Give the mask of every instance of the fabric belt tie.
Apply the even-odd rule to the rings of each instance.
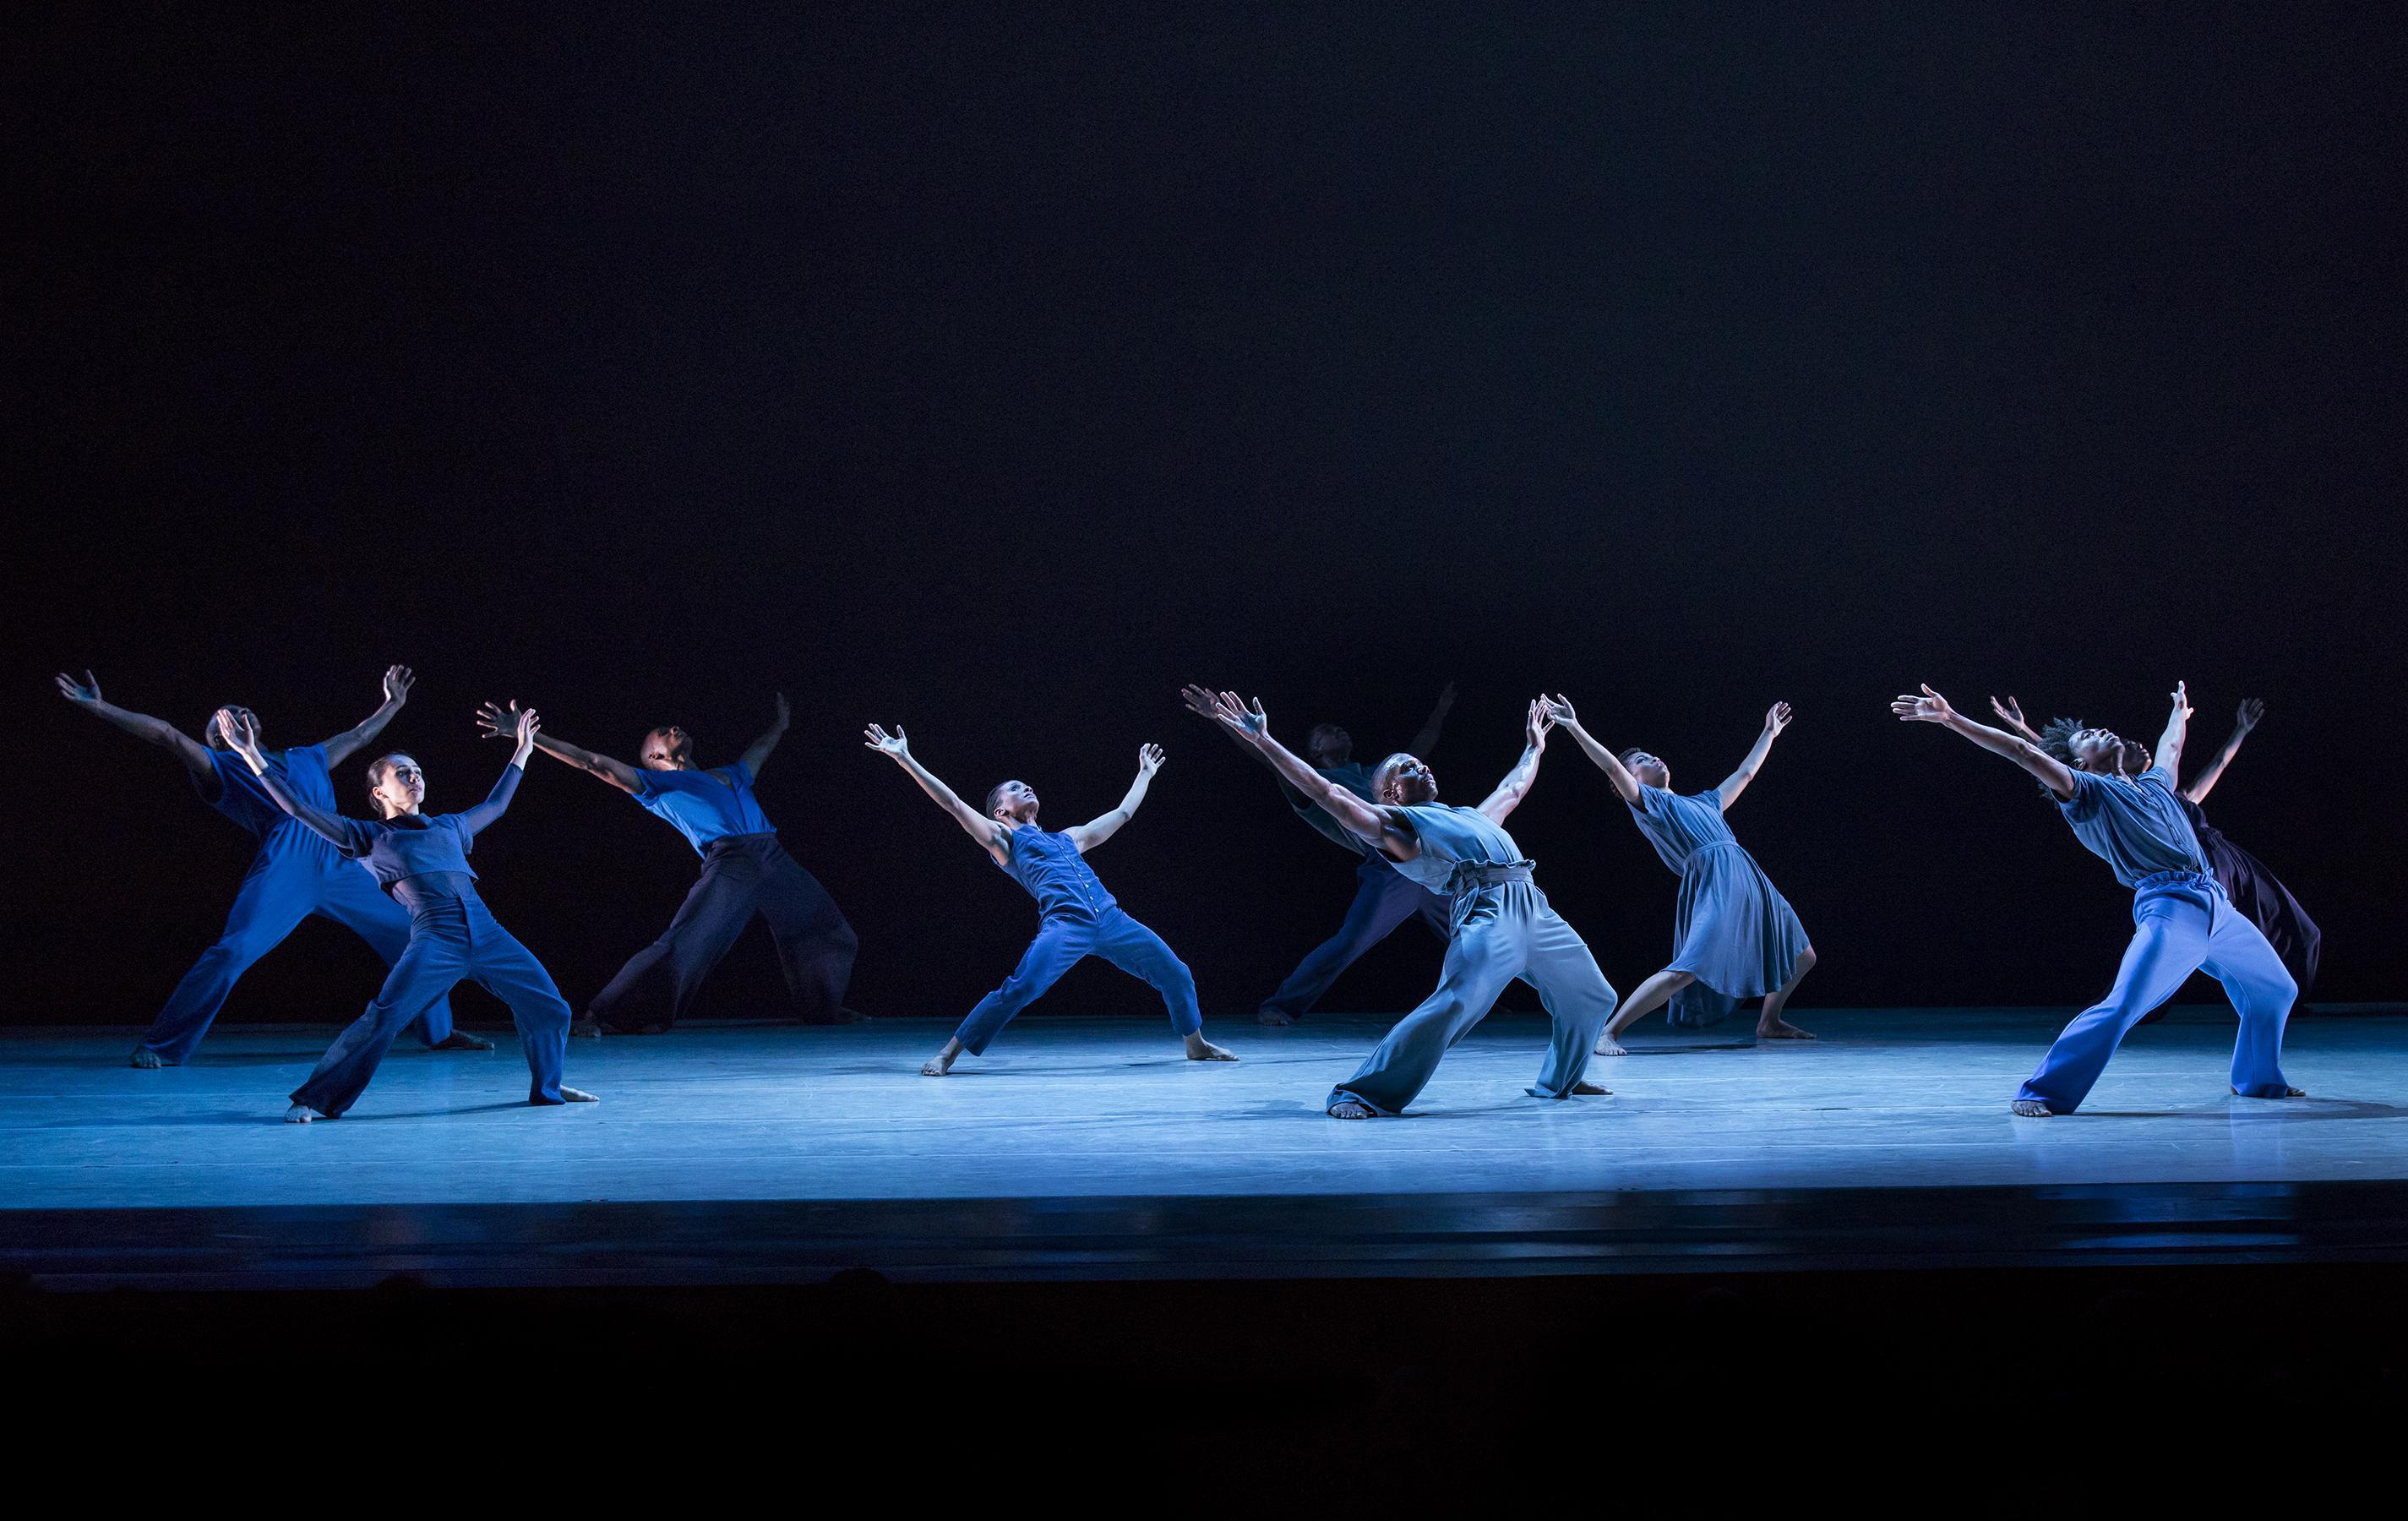
[[[1452,895],[1460,896],[1484,887],[1531,881],[1536,862],[1527,859],[1508,863],[1458,863],[1449,878],[1448,890]]]
[[[2136,893],[2152,889],[2190,887],[2223,894],[2222,883],[2212,873],[2178,868],[2157,872],[2142,879],[2133,885]]]

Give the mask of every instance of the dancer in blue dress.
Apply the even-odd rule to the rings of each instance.
[[[1450,943],[1440,983],[1428,998],[1400,1020],[1352,1076],[1332,1089],[1325,1112],[1340,1120],[1400,1115],[1430,1081],[1447,1051],[1488,1015],[1508,983],[1519,979],[1536,988],[1553,1024],[1549,1051],[1530,1095],[1555,1099],[1609,1092],[1583,1078],[1594,1041],[1613,1012],[1616,997],[1581,937],[1556,914],[1533,880],[1534,867],[1501,825],[1535,782],[1552,719],[1543,701],[1531,702],[1526,718],[1525,751],[1515,766],[1477,809],[1440,804],[1435,773],[1416,756],[1398,753],[1373,770],[1374,803],[1362,800],[1270,737],[1263,706],[1223,691],[1214,700],[1215,716],[1259,751],[1285,781],[1421,885],[1448,894],[1452,906]]]
[[[2264,863],[2230,840],[2208,820],[2202,806],[2250,733],[2263,718],[2264,703],[2250,697],[2240,704],[2233,731],[2213,759],[2177,796],[2211,868],[2233,905],[2258,926],[2300,986],[2292,1016],[2307,1013],[2321,957],[2321,931],[2298,900]],[[2025,721],[2018,698],[1991,698],[1994,711],[2024,739],[2057,753],[2085,726],[2078,720],[2059,719],[2036,731]],[[2123,773],[2136,779],[2154,764],[2146,745],[2128,740],[2122,761]],[[2162,1016],[2162,1008],[2142,1021],[2152,1024]]]
[[[391,968],[409,940],[408,916],[359,868],[277,807],[249,768],[235,758],[213,717],[198,742],[165,720],[125,710],[106,701],[90,670],[79,682],[62,673],[55,679],[63,696],[113,726],[166,749],[179,759],[203,800],[260,841],[219,938],[181,979],[129,1061],[136,1069],[179,1066],[193,1055],[241,975],[313,913],[351,929]],[[317,745],[267,753],[268,763],[305,801],[330,811],[336,807],[330,771],[377,738],[404,706],[414,679],[409,667],[394,665],[383,674],[383,703],[361,724]],[[492,1041],[454,1029],[448,999],[437,999],[410,1027],[430,1048],[442,1051],[492,1050]],[[237,706],[238,711],[257,729],[256,713]]]
[[[1006,781],[988,791],[983,813],[970,807],[912,755],[902,725],[890,733],[874,723],[864,729],[867,747],[892,759],[1039,904],[1039,928],[1011,977],[975,1006],[942,1049],[920,1069],[924,1076],[946,1076],[961,1054],[981,1055],[999,1029],[1088,954],[1096,955],[1153,986],[1161,995],[1189,1060],[1235,1061],[1234,1054],[1205,1040],[1192,975],[1158,935],[1122,910],[1083,858],[1129,822],[1143,800],[1166,753],[1156,745],[1140,746],[1137,777],[1117,807],[1082,825],[1056,833],[1038,829],[1039,797],[1024,782]]]
[[[1643,1015],[1671,999],[1668,1019],[1692,1027],[1717,1022],[1745,998],[1763,998],[1756,1033],[1759,1040],[1811,1040],[1814,1037],[1784,1019],[1785,1004],[1817,958],[1797,915],[1728,827],[1724,815],[1748,786],[1792,717],[1785,701],[1768,710],[1759,736],[1737,769],[1708,793],[1682,796],[1671,792],[1670,765],[1641,748],[1611,752],[1582,727],[1566,698],[1549,698],[1550,712],[1605,774],[1662,861],[1681,877],[1673,960],[1636,989],[1605,1030],[1595,1051],[1604,1056],[1627,1055],[1615,1037]]]
[[[1383,854],[1371,849],[1282,779],[1278,784],[1297,814],[1316,831],[1358,857],[1356,891],[1338,931],[1310,952],[1258,1010],[1258,1022],[1268,1026],[1289,1026],[1302,1018],[1349,967],[1409,919],[1418,918],[1442,942],[1449,937],[1450,900],[1401,874]],[[1367,802],[1372,800],[1370,768],[1353,757],[1351,735],[1337,724],[1322,723],[1309,732],[1306,754],[1315,772]],[[1455,698],[1455,686],[1449,682],[1408,752],[1426,756],[1434,746]],[[1208,719],[1214,719],[1214,694],[1191,683],[1181,694],[1190,710]],[[1214,721],[1242,751],[1261,760],[1260,752]]]
[[[774,723],[732,765],[704,769],[695,763],[691,735],[674,725],[650,730],[641,744],[639,768],[540,732],[536,748],[632,796],[638,805],[677,828],[703,859],[699,877],[663,935],[635,955],[589,1004],[586,1016],[571,1027],[573,1036],[600,1036],[606,1029],[660,1034],[686,1013],[701,984],[756,915],[766,922],[787,984],[805,1024],[857,1023],[866,1017],[843,1006],[858,940],[824,886],[786,852],[754,793],[758,776],[790,724],[790,710],[782,692],[777,696]],[[477,722],[490,739],[514,734],[516,701],[506,708],[484,704]]]
[[[425,777],[413,757],[398,752],[369,766],[370,796],[380,816],[371,822],[350,818],[305,802],[268,764],[248,715],[222,709],[216,719],[227,741],[282,809],[366,869],[410,915],[410,939],[374,1002],[337,1039],[292,1098],[285,1119],[297,1124],[341,1116],[358,1099],[398,1032],[460,981],[474,980],[509,1007],[531,1074],[529,1102],[540,1106],[595,1100],[593,1095],[562,1085],[561,1077],[570,1012],[547,971],[525,948],[495,921],[478,895],[466,858],[477,835],[506,811],[532,749],[539,719],[531,710],[518,715],[516,752],[487,799],[459,814],[424,814]]]
[[[2077,839],[2134,891],[2134,934],[2108,997],[2069,1023],[2012,1103],[2014,1113],[2028,1117],[2071,1114],[2078,1109],[2128,1028],[2172,996],[2194,969],[2220,982],[2241,1018],[2229,1082],[2236,1096],[2275,1098],[2302,1097],[2285,1081],[2280,1063],[2283,1030],[2298,986],[2261,931],[2232,905],[2212,871],[2173,789],[2191,710],[2186,687],[2179,682],[2152,765],[2136,778],[2124,773],[2129,743],[2109,729],[2085,728],[2067,737],[2061,753],[1965,717],[1930,687],[1894,698],[1891,710],[1902,721],[1938,724],[2028,771],[2054,796]]]

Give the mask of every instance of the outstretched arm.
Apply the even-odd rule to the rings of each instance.
[[[790,724],[791,716],[789,705],[783,692],[776,694],[774,722],[740,756],[741,763],[756,781],[766,761],[778,745]]]
[[[1545,735],[1555,722],[1546,699],[1534,699],[1529,705],[1526,720],[1526,750],[1492,794],[1479,805],[1478,811],[1494,823],[1501,824],[1527,795],[1536,779],[1545,746]]]
[[[1259,701],[1242,702],[1233,692],[1223,692],[1214,698],[1214,717],[1261,755],[1283,782],[1347,830],[1390,858],[1399,862],[1412,859],[1419,852],[1419,839],[1387,810],[1366,802],[1348,790],[1328,781],[1268,733],[1267,716]]]
[[[2010,731],[2035,744],[2042,743],[2042,736],[2026,720],[2017,698],[2012,696],[2002,700],[1994,696],[1989,699],[1994,711],[2004,723]]]
[[[1152,778],[1166,759],[1166,753],[1156,744],[1140,745],[1137,775],[1119,805],[1098,817],[1065,832],[1082,854],[1109,839],[1129,821],[1144,799]]]
[[[73,704],[122,730],[172,752],[195,778],[213,787],[217,775],[206,747],[164,720],[122,709],[105,700],[95,679],[88,669],[81,683],[63,672],[54,677],[60,693]]]
[[[1614,790],[1626,803],[1636,804],[1641,795],[1641,785],[1614,753],[1594,739],[1580,723],[1569,699],[1559,695],[1542,700],[1552,720],[1568,730],[1588,757],[1606,773]]]
[[[2234,729],[2207,767],[2184,791],[2184,796],[2194,803],[2203,803],[2217,782],[2226,768],[2236,755],[2246,737],[2262,718],[2264,706],[2261,700],[2253,697],[2243,700],[2237,713]]]
[[[2171,696],[2172,709],[2165,727],[2156,747],[2153,768],[2164,771],[2170,779],[2178,776],[2181,758],[2186,738],[2187,721],[2192,712],[2185,682],[2178,681],[2176,688]]]
[[[539,717],[536,710],[526,709],[517,711],[513,733],[517,745],[510,760],[486,799],[457,815],[466,835],[472,838],[499,819],[508,809],[523,772],[524,766],[534,748],[539,728]]]
[[[337,846],[344,854],[354,856],[365,853],[374,844],[371,833],[363,823],[317,809],[295,796],[278,775],[267,767],[260,747],[254,720],[230,708],[218,711],[215,722],[228,744],[260,780],[264,789],[285,812]]]
[[[327,767],[333,768],[373,741],[384,729],[404,706],[414,677],[409,667],[394,664],[387,668],[382,681],[383,702],[369,717],[353,727],[322,742]]]
[[[982,816],[910,753],[907,734],[900,725],[892,734],[874,723],[864,729],[867,747],[895,760],[933,801],[951,815],[998,864],[1008,863],[1008,831],[999,820]]]
[[[538,731],[533,739],[535,748],[630,794],[643,792],[642,775],[636,768]],[[514,698],[506,709],[485,702],[476,716],[482,737],[516,739],[518,720],[523,710]]]
[[[1189,683],[1182,687],[1181,697],[1189,710],[1213,723],[1214,728],[1227,737],[1240,751],[1277,773],[1268,759],[1240,733],[1220,722],[1215,710],[1216,696],[1210,690],[1195,683]]]
[[[1766,714],[1763,726],[1750,751],[1737,768],[1720,783],[1717,789],[1721,810],[1727,811],[1750,783],[1769,753],[1774,740],[1791,722],[1791,709],[1786,702],[1776,702]]]
[[[1432,710],[1424,725],[1408,744],[1408,753],[1426,760],[1439,742],[1443,724],[1455,700],[1455,684],[1450,682],[1441,691]]]
[[[1902,721],[1940,724],[1982,748],[2010,759],[2034,776],[2060,800],[2071,798],[2075,792],[2071,770],[2028,739],[1978,724],[1953,710],[1944,698],[1925,683],[1919,695],[1901,695],[1891,702],[1892,712]]]

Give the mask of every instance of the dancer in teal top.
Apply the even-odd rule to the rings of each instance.
[[[1817,958],[1794,911],[1730,830],[1723,815],[1750,783],[1792,716],[1787,703],[1773,704],[1753,746],[1737,769],[1713,790],[1689,796],[1673,794],[1670,765],[1641,748],[1611,752],[1582,726],[1566,698],[1550,698],[1550,711],[1604,772],[1665,864],[1681,876],[1673,959],[1637,989],[1610,1024],[1596,1048],[1600,1056],[1627,1055],[1615,1036],[1657,1006],[1674,1000],[1667,1015],[1676,1024],[1698,1026],[1720,1020],[1742,999],[1763,998],[1756,1034],[1759,1040],[1811,1040],[1814,1037],[1783,1018],[1786,1002]]]
[[[1593,1043],[1613,1012],[1616,997],[1584,941],[1554,911],[1532,879],[1534,867],[1501,825],[1534,784],[1551,720],[1543,700],[1531,703],[1526,721],[1526,748],[1518,763],[1477,809],[1440,804],[1435,774],[1414,755],[1388,756],[1372,773],[1376,804],[1360,799],[1270,737],[1262,705],[1223,691],[1214,702],[1214,715],[1258,750],[1285,781],[1413,881],[1452,899],[1452,933],[1440,985],[1398,1023],[1354,1073],[1329,1093],[1325,1112],[1341,1120],[1399,1115],[1430,1080],[1447,1051],[1488,1014],[1507,983],[1518,978],[1536,987],[1554,1025],[1549,1053],[1530,1094],[1554,1099],[1609,1091],[1583,1080]]]

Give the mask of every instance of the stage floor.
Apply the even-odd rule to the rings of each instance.
[[[220,1029],[192,1066],[147,1072],[123,1066],[132,1030],[21,1030],[0,1035],[0,1261],[51,1284],[364,1282],[397,1270],[458,1282],[813,1279],[849,1266],[932,1278],[1565,1271],[2062,1259],[2136,1252],[2188,1260],[2292,1255],[2390,1257],[2408,1243],[2408,1019],[2371,1016],[2300,1021],[2286,1042],[2286,1071],[2312,1098],[2285,1103],[2234,1098],[2225,1089],[2231,1016],[2202,1009],[2134,1032],[2079,1116],[2019,1121],[2006,1103],[2069,1011],[1813,1011],[1799,1016],[1823,1040],[1754,1047],[1743,1023],[1698,1035],[1642,1029],[1628,1058],[1592,1064],[1614,1097],[1552,1103],[1525,1096],[1545,1026],[1536,1015],[1495,1015],[1455,1051],[1408,1119],[1340,1124],[1320,1107],[1385,1026],[1383,1018],[1329,1016],[1283,1031],[1223,1021],[1211,1031],[1245,1058],[1236,1065],[1188,1063],[1156,1021],[1026,1018],[943,1081],[915,1072],[948,1027],[929,1019],[827,1029],[735,1024],[572,1044],[567,1077],[603,1103],[532,1110],[513,1043],[476,1055],[399,1048],[350,1117],[301,1127],[280,1123],[284,1101],[333,1032],[301,1027]]]

